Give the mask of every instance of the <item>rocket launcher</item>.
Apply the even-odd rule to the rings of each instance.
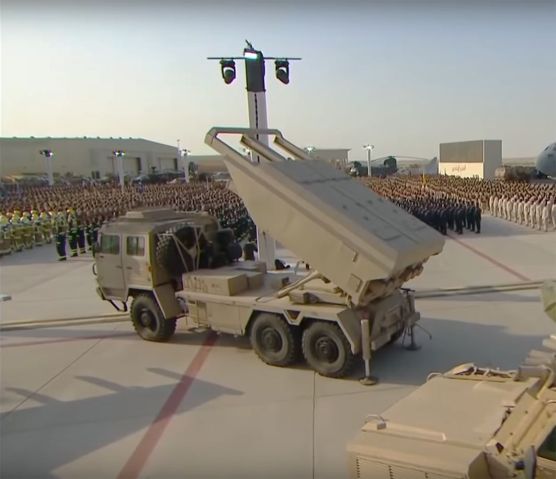
[[[313,159],[302,149],[285,139],[279,130],[214,127],[206,134],[205,142],[222,155],[236,189],[246,206],[257,227],[268,233],[285,247],[342,290],[353,305],[364,305],[378,298],[385,297],[422,272],[424,263],[432,255],[440,253],[445,243],[442,235],[391,202],[376,194],[367,187],[326,162]],[[253,161],[239,151],[240,145],[251,149]],[[280,148],[287,156],[266,144],[267,138],[273,138],[273,146]],[[231,146],[230,137],[235,138],[235,146]]]

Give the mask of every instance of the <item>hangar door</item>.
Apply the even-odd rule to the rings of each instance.
[[[159,157],[158,165],[160,173],[161,172],[171,170],[173,171],[178,170],[177,159],[178,158],[164,157]]]
[[[138,157],[125,156],[123,162],[124,170],[124,174],[130,176],[136,176],[140,174],[141,168],[141,159]],[[110,156],[108,159],[108,171],[117,177],[118,173],[118,161],[119,161],[117,157]]]

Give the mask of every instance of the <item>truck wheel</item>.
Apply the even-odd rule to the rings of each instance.
[[[295,362],[299,356],[299,339],[292,328],[280,317],[274,314],[268,313],[262,313],[255,318],[250,330],[250,340],[252,347],[261,360],[268,364],[276,366],[286,366]]]
[[[351,351],[350,344],[338,325],[332,323],[320,321],[314,322],[304,330],[302,340],[302,348],[304,356],[308,364],[317,372],[323,376],[338,378],[346,376],[352,368],[355,361],[355,357]]]
[[[145,340],[161,342],[169,340],[174,334],[176,327],[176,319],[165,319],[163,313],[155,300],[151,296],[144,294],[140,294],[135,297],[131,305],[130,316],[135,329],[139,336]]]

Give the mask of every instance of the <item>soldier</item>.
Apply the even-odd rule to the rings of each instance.
[[[85,231],[86,227],[81,210],[78,210],[76,215],[77,227],[77,238],[79,249],[79,254],[86,254],[85,237]]]
[[[66,249],[67,223],[63,211],[59,211],[54,220],[54,232],[56,236],[56,248],[58,256],[58,261],[67,261]]]
[[[44,243],[44,239],[42,226],[39,214],[37,210],[32,210],[31,215],[31,219],[33,227],[33,231],[34,243],[37,246],[42,246]]]
[[[468,204],[466,210],[467,221],[468,229],[469,229],[474,232],[475,230],[475,209],[473,205],[472,204]]]
[[[85,234],[87,245],[87,250],[92,252],[94,243],[93,238],[93,220],[91,216],[89,215],[84,215]]]
[[[12,239],[12,250],[16,252],[21,252],[24,247],[22,226],[20,222],[21,217],[20,216],[20,212],[16,209],[13,214],[11,219]]]
[[[478,235],[481,231],[481,209],[479,204],[478,201],[474,209],[474,217],[476,228],[476,232]]]
[[[518,224],[522,224],[523,222],[523,202],[521,198],[519,198],[517,208],[517,222]]]
[[[542,200],[539,199],[536,205],[535,211],[536,221],[536,225],[538,230],[541,230],[542,226],[542,212],[543,204]]]
[[[551,211],[549,211],[548,203],[544,201],[543,200],[541,213],[542,225],[543,229],[546,233],[548,230],[548,224],[550,220],[551,216]]]
[[[30,217],[30,213],[26,212],[23,212],[21,217],[20,222],[22,229],[23,242],[26,249],[32,249],[34,246],[34,238],[33,225]]]
[[[457,234],[462,234],[463,232],[463,210],[460,204],[459,203],[456,207],[455,212],[455,230]]]
[[[0,256],[4,255],[11,254],[12,250],[11,225],[8,217],[1,213],[0,214]]]
[[[43,234],[44,239],[49,245],[52,241],[52,218],[50,214],[43,210],[40,215],[41,222]]]
[[[551,229],[556,226],[553,222],[552,217],[552,211],[554,203],[554,198],[551,196],[549,196],[547,201],[548,217],[547,224],[548,222],[548,228]]]
[[[78,245],[78,231],[77,218],[74,209],[67,209],[67,221],[68,241],[70,249],[71,257],[77,257],[78,255],[77,249]]]

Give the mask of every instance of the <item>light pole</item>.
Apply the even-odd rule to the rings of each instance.
[[[53,186],[54,184],[53,174],[52,159],[54,155],[52,151],[48,149],[44,149],[39,151],[40,154],[45,158],[48,181],[49,186]]]
[[[246,74],[246,83],[249,118],[249,127],[253,129],[268,129],[266,102],[265,75],[265,60],[275,60],[275,77],[284,84],[289,84],[289,61],[302,59],[295,57],[265,57],[261,51],[255,49],[250,42],[246,41],[246,46],[243,51],[243,56],[210,57],[206,59],[220,61],[222,78],[226,84],[231,84],[236,76],[235,60],[244,61]],[[268,269],[275,269],[275,240],[267,233],[257,229],[257,239],[259,258],[266,263]],[[268,145],[268,136],[256,134],[254,138]],[[255,163],[260,163],[260,156],[254,152],[248,156]]]
[[[315,149],[315,147],[313,146],[309,146],[305,147],[305,149],[308,153],[310,157],[312,157],[312,153]]]
[[[125,151],[121,150],[114,150],[113,152],[114,156],[118,159],[118,169],[119,181],[122,191],[123,191],[125,186],[124,183],[124,170],[123,163],[125,155]]]
[[[190,182],[189,171],[189,164],[188,157],[191,152],[189,150],[185,149],[180,149],[179,152],[183,162],[184,174],[185,182],[188,183]]]
[[[368,177],[370,177],[372,176],[371,167],[371,153],[374,148],[375,148],[374,145],[368,144],[363,146],[364,149],[367,150],[367,161],[368,173]]]

